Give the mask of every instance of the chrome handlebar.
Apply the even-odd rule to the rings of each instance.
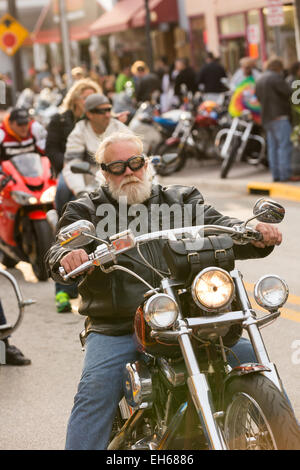
[[[227,227],[215,225],[203,225],[199,226],[178,228],[150,233],[136,237],[129,231],[123,234],[130,234],[130,242],[118,246],[112,242],[111,244],[101,243],[94,252],[89,255],[89,261],[87,261],[67,274],[63,267],[59,267],[59,275],[66,281],[73,277],[75,277],[95,266],[99,266],[102,270],[108,272],[107,267],[116,264],[117,256],[131,249],[135,246],[141,243],[145,243],[162,238],[176,240],[176,235],[185,234],[191,235],[194,240],[198,238],[203,238],[206,232],[212,231],[218,234],[228,234],[239,244],[246,244],[253,240],[258,241],[262,240],[262,234],[250,227],[242,225],[237,225],[233,227]],[[112,239],[120,240],[117,234]],[[202,231],[202,237],[199,236]]]

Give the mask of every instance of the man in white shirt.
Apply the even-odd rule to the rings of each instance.
[[[131,132],[126,125],[111,116],[111,105],[109,100],[106,96],[99,94],[92,94],[85,100],[85,114],[86,118],[78,122],[69,136],[66,144],[65,163],[63,171],[63,176],[66,184],[73,196],[77,197],[83,193],[95,188],[95,178],[85,175],[72,173],[70,168],[73,163],[81,161],[88,161],[91,165],[91,170],[95,175],[96,171],[96,163],[93,157],[102,140],[114,132]],[[58,210],[62,209],[61,204]]]

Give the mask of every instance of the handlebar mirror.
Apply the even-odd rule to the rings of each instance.
[[[77,163],[73,163],[70,168],[73,173],[80,174],[93,174],[90,170],[90,164],[87,162],[79,162]]]
[[[96,231],[94,225],[90,222],[86,220],[81,220],[73,223],[67,226],[60,230],[58,234],[58,240],[61,246],[66,246],[73,248],[80,248],[94,241],[88,236],[96,237]]]
[[[253,209],[253,213],[256,218],[261,222],[270,223],[272,224],[279,223],[284,219],[285,214],[285,210],[283,206],[273,200],[264,198],[260,198],[255,204]]]

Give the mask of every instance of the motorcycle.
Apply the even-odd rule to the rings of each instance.
[[[163,155],[166,153],[177,153],[178,157],[174,164],[166,169],[162,168],[161,176],[166,176],[179,171],[183,168],[188,158],[195,158],[200,161],[204,159],[218,159],[219,157],[215,147],[215,138],[218,131],[227,124],[227,101],[228,93],[224,93],[222,99],[219,104],[208,100],[202,101],[202,93],[196,93],[194,97],[190,98],[190,106],[181,112],[178,123],[171,137],[162,145],[157,149],[157,153]]]
[[[233,118],[230,128],[221,129],[216,136],[215,142],[215,146],[219,149],[220,155],[223,160],[221,168],[221,178],[226,178],[234,162],[246,161],[248,164],[255,165],[263,164],[266,165],[266,143],[261,126],[255,123],[252,117],[252,113],[246,109],[240,117]]]
[[[159,153],[158,149],[162,142],[166,139],[171,136],[177,124],[179,117],[177,110],[172,110],[160,115],[157,105],[150,102],[144,102],[139,107],[131,121],[129,127],[134,133],[140,136],[143,142],[145,154],[149,155],[155,153]]]
[[[110,237],[109,241],[98,240],[94,224],[81,220],[61,229],[57,237],[62,246],[79,249],[94,240],[100,244],[89,256],[89,260],[67,274],[61,266],[60,275],[66,280],[83,273],[92,267],[98,267],[106,274],[120,269],[133,276],[146,285],[148,290],[135,314],[134,327],[142,356],[139,361],[127,364],[124,374],[124,397],[120,404],[108,450],[113,450],[244,449],[299,449],[300,441],[299,428],[291,407],[287,400],[275,364],[270,361],[260,330],[280,316],[280,309],[288,298],[288,288],[284,280],[275,275],[267,275],[257,281],[254,291],[255,299],[268,313],[259,318],[249,300],[241,272],[234,267],[234,245],[246,244],[253,240],[261,240],[261,234],[247,224],[254,218],[262,222],[279,223],[284,217],[285,209],[274,201],[262,198],[254,205],[253,216],[241,225],[230,227],[210,225],[178,228],[136,236],[129,230]],[[122,255],[133,248],[137,249],[144,263],[161,278],[159,286],[155,288],[134,272],[122,265]],[[257,358],[256,362],[230,367],[226,354],[240,340],[243,331],[247,332]],[[169,274],[158,271],[142,255],[140,246],[154,240],[161,240]],[[82,331],[81,340],[84,345],[85,335]]]
[[[12,324],[7,323],[3,325],[0,325],[0,342],[7,338],[19,327],[23,320],[25,309],[26,307],[31,305],[35,303],[35,301],[30,299],[31,300],[24,300],[20,289],[19,285],[14,276],[2,269],[0,269],[0,276],[3,276],[9,282],[12,287],[17,300],[18,308],[18,314],[16,318]]]
[[[53,208],[56,190],[56,180],[52,178],[50,160],[35,153],[17,155],[6,161],[2,162],[0,173],[0,249],[2,253],[2,263],[8,267],[14,267],[20,260],[30,263],[37,278],[41,281],[47,280],[48,276],[43,258],[52,243],[54,238],[52,230],[47,220],[47,211]]]

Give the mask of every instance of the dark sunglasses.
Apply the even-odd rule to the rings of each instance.
[[[88,111],[93,114],[103,115],[109,112],[110,114],[111,110],[111,107],[106,107],[108,108],[96,109],[98,108]]]
[[[127,167],[128,167],[134,172],[139,170],[144,166],[146,161],[144,155],[140,155],[138,156],[134,156],[130,158],[126,161],[117,161],[107,164],[107,165],[103,163],[101,165],[102,170],[103,170],[110,173],[114,175],[121,175],[125,172]]]

